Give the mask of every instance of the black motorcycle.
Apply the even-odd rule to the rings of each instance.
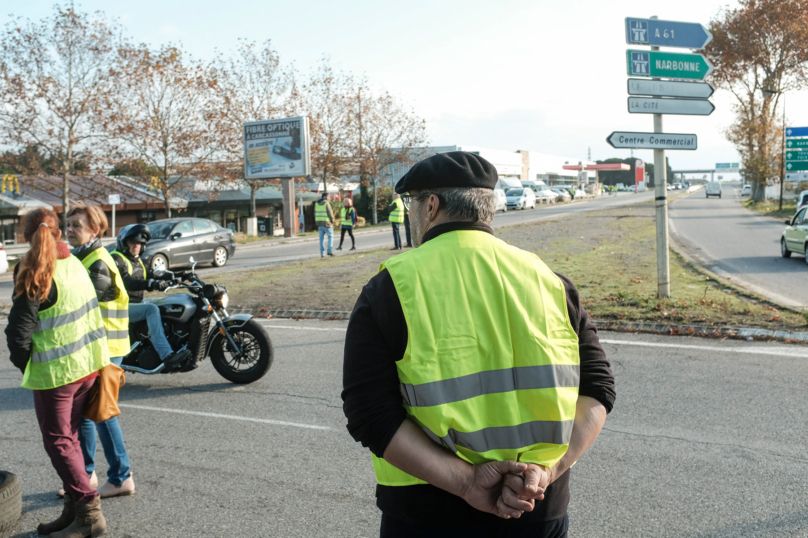
[[[196,262],[191,258],[191,271],[177,275],[170,271],[158,269],[153,276],[172,281],[169,289],[184,288],[188,293],[171,294],[151,302],[158,306],[166,336],[173,349],[180,351],[187,349],[191,350],[191,355],[177,364],[167,364],[160,359],[150,340],[146,321],[130,324],[130,340],[132,344],[129,354],[124,357],[121,366],[125,371],[146,374],[187,372],[196,369],[201,361],[209,356],[216,371],[227,380],[240,384],[251,383],[261,378],[269,371],[274,359],[274,349],[270,338],[265,329],[249,315],[239,314],[231,316],[227,314],[228,295],[226,287],[205,283],[194,273]]]

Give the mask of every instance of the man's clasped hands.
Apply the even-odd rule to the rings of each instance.
[[[461,497],[476,509],[494,514],[505,519],[518,518],[525,512],[529,512],[534,509],[536,501],[543,501],[545,490],[554,480],[552,469],[538,465],[511,461],[496,461],[469,467],[473,470],[465,479]]]

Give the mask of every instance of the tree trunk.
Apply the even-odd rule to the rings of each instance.
[[[250,218],[255,218],[257,213],[256,209],[257,187],[256,183],[254,181],[250,183],[251,192],[250,205]]]
[[[62,211],[62,226],[65,239],[67,235],[67,223],[66,216],[69,209],[69,173],[65,172],[63,179],[63,195],[62,200],[63,204]]]
[[[166,214],[166,218],[168,219],[172,217],[170,203],[170,191],[167,189],[163,189],[162,191],[164,198]]]
[[[374,225],[378,224],[377,211],[377,185],[376,178],[374,177],[372,178],[373,190],[373,194],[372,201],[373,205],[372,210],[373,223]]]

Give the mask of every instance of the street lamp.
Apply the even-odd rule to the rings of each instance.
[[[786,104],[785,101],[785,92],[773,90],[769,88],[765,88],[761,91],[765,94],[775,95],[780,94],[783,98],[783,128],[782,139],[781,162],[780,185],[779,207],[779,211],[782,211],[785,176],[785,140],[786,136],[785,115]]]

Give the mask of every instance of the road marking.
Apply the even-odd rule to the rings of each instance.
[[[233,420],[285,426],[289,426],[308,429],[331,431],[330,427],[321,426],[275,420],[246,417],[213,413],[163,408],[130,404],[119,403],[118,406],[124,408],[129,408],[179,414],[191,415],[215,418],[220,418]]]
[[[264,326],[268,328],[288,329],[293,330],[316,331],[346,331],[348,328],[325,328],[303,327],[285,326],[271,325],[267,323],[269,321],[257,320],[263,322]]]
[[[741,353],[763,355],[774,355],[801,358],[808,358],[808,354],[783,349],[767,347],[722,347],[691,345],[673,344],[650,342],[628,341],[605,339],[601,339],[600,342],[606,344],[636,346],[657,347],[683,349],[702,350],[721,352]]]

